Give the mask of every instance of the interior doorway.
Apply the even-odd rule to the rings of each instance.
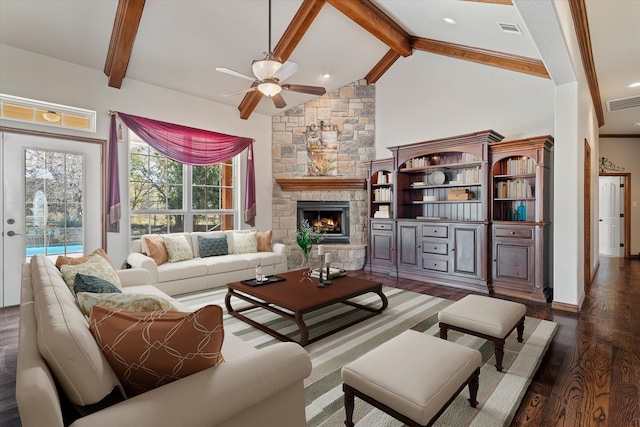
[[[601,173],[599,177],[599,253],[601,256],[622,257],[630,257],[630,209],[629,205],[630,195],[630,174],[626,173]]]

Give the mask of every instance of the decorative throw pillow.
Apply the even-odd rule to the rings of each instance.
[[[208,305],[196,311],[187,313],[163,312],[135,313],[97,306],[90,313],[90,329],[102,351],[130,397],[211,367],[216,366],[224,361],[221,351],[224,335],[222,319],[222,308],[215,305]]]
[[[121,310],[125,310],[133,312],[168,311],[179,311],[168,301],[158,296],[152,295],[129,293],[101,293],[81,292],[76,295],[77,302],[85,315],[89,316],[92,307],[97,305]]]
[[[144,236],[143,239],[146,246],[146,254],[155,261],[156,265],[161,265],[169,260],[168,252],[164,243],[163,237],[158,235],[159,236]]]
[[[93,255],[87,262],[76,265],[61,265],[60,270],[61,274],[67,285],[72,292],[75,284],[75,276],[79,273],[100,278],[114,285],[120,289],[122,288],[119,276],[114,268],[100,255]]]
[[[75,275],[74,284],[74,291],[77,295],[80,292],[103,293],[120,293],[122,292],[118,287],[107,281],[97,277],[79,273]]]
[[[57,268],[60,269],[62,265],[76,265],[84,263],[88,261],[90,257],[95,255],[99,255],[109,262],[114,269],[118,269],[103,249],[99,248],[88,255],[81,257],[76,257],[58,256],[55,263]]]
[[[272,250],[271,244],[272,236],[272,230],[265,232],[257,232],[257,248],[259,252],[271,252]]]
[[[175,262],[179,261],[192,259],[193,257],[192,249],[184,235],[179,235],[177,236],[162,236],[165,245],[168,253],[169,262]]]
[[[197,235],[199,247],[200,257],[204,258],[205,257],[225,255],[229,254],[228,253],[228,248],[226,236],[208,237]]]
[[[250,253],[254,253],[258,251],[257,244],[257,233],[256,231],[248,233],[233,233],[234,247],[234,253],[237,254]]]

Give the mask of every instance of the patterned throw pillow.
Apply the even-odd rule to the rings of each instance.
[[[122,292],[118,287],[107,281],[97,277],[79,273],[75,275],[74,284],[74,291],[77,295],[80,292],[105,293],[120,293]]]
[[[136,395],[208,368],[218,365],[224,361],[221,351],[224,335],[221,306],[208,305],[194,312],[186,313],[160,312],[134,313],[97,306],[92,310],[90,318],[90,329],[102,351],[121,382],[129,397]]]
[[[100,278],[114,285],[120,289],[122,288],[119,276],[114,268],[102,256],[94,255],[87,262],[77,265],[61,265],[60,270],[61,274],[67,285],[72,292],[75,284],[75,276],[79,273]]]
[[[228,255],[228,248],[226,236],[208,237],[201,236],[197,236],[198,240],[200,255],[201,258],[213,256]]]
[[[115,265],[103,249],[99,248],[88,255],[81,257],[76,257],[58,256],[55,263],[57,268],[60,269],[62,265],[76,265],[84,263],[88,261],[90,257],[95,255],[99,255],[109,262],[114,269],[117,269]]]
[[[253,232],[245,233],[233,233],[234,247],[234,254],[254,253],[258,251],[257,246],[257,232]]]
[[[272,238],[272,230],[265,232],[257,232],[257,248],[259,252],[272,252],[271,242]]]
[[[168,253],[162,236],[143,236],[144,244],[146,247],[146,254],[155,261],[156,265],[160,265],[168,261],[169,259]]]
[[[152,295],[129,293],[101,293],[81,292],[76,295],[78,304],[85,315],[89,316],[92,307],[99,306],[134,312],[167,311],[178,311],[170,302],[158,296]]]
[[[184,235],[179,235],[177,236],[162,236],[165,245],[168,253],[169,262],[175,262],[179,261],[192,259],[193,257],[192,249]]]

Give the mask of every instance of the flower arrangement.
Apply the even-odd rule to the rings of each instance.
[[[307,219],[301,219],[300,229],[295,229],[295,235],[294,239],[296,244],[299,246],[303,253],[306,261],[307,261],[312,248],[312,245],[317,243],[324,239],[326,233],[323,231],[318,231],[311,227]]]

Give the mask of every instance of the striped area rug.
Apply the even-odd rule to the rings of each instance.
[[[344,412],[342,386],[340,371],[342,367],[382,343],[408,329],[434,335],[439,334],[437,313],[453,301],[388,287],[384,287],[384,292],[389,300],[389,306],[383,313],[305,347],[312,359],[313,369],[310,377],[305,380],[307,426],[339,427],[344,425]],[[449,330],[449,340],[480,350],[483,357],[477,408],[471,408],[468,403],[468,387],[463,391],[436,422],[435,426],[457,426],[495,427],[509,425],[557,329],[557,323],[527,317],[525,322],[524,343],[517,343],[515,331],[506,342],[502,373],[496,371],[492,342]],[[311,338],[359,316],[363,313],[342,303],[305,316]],[[224,312],[225,331],[236,335],[258,349],[279,341]],[[399,427],[403,424],[356,398],[354,421],[358,427]],[[296,324],[264,310],[250,310],[246,315],[294,339],[298,337]],[[207,304],[217,304],[223,307],[226,288],[178,297],[182,302],[195,309]],[[354,299],[360,303],[378,307],[380,303],[379,297],[372,294]],[[239,300],[233,300],[234,308],[242,306]]]

